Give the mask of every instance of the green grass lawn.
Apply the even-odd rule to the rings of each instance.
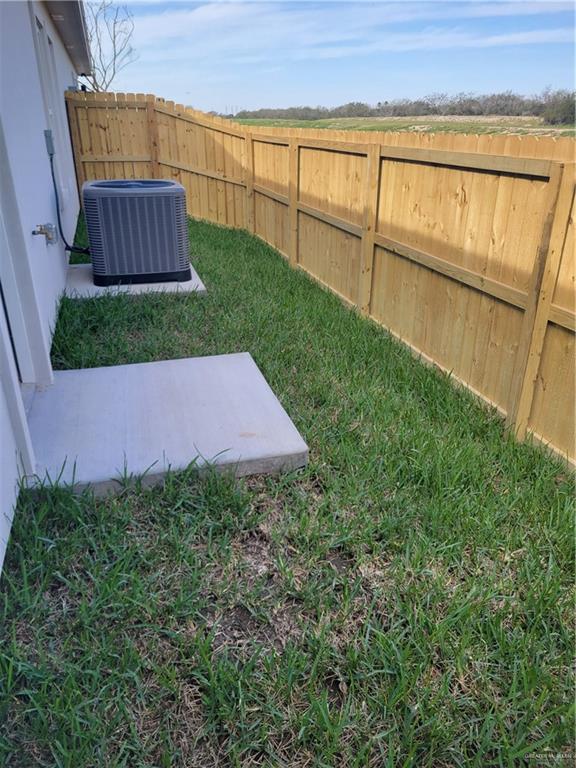
[[[0,764],[8,766],[165,766],[416,767],[552,765],[536,755],[573,750],[573,477],[540,450],[507,439],[500,419],[439,373],[417,362],[405,348],[288,265],[274,250],[244,232],[191,221],[192,258],[209,295],[118,297],[62,302],[53,345],[53,364],[59,369],[139,362],[194,355],[249,351],[310,446],[310,466],[294,474],[234,481],[214,474],[199,479],[193,471],[168,477],[163,489],[127,489],[106,501],[56,488],[22,493],[1,583]]]
[[[576,136],[575,125],[547,125],[541,119],[534,117],[458,117],[415,116],[411,117],[355,118],[328,118],[313,120],[244,118],[236,121],[248,125],[278,127],[318,128],[344,130],[390,131],[404,131],[429,133],[436,132],[454,132],[470,134],[499,133],[531,135]]]

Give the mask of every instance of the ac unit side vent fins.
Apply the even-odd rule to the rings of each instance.
[[[173,180],[138,180],[93,181],[85,183],[82,191],[94,279],[97,286],[136,282],[185,281],[191,278],[190,271],[185,189]]]

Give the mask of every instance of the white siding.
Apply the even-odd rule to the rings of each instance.
[[[0,570],[2,565],[9,537],[14,511],[14,506],[16,499],[16,491],[18,479],[18,449],[9,411],[4,387],[0,385],[0,433],[2,437],[0,444]]]
[[[44,237],[31,235],[36,224],[56,221],[55,204],[43,132],[48,127],[48,123],[35,46],[35,16],[39,19],[52,43],[57,81],[55,85],[62,97],[57,121],[66,128],[64,91],[74,83],[72,64],[43,6],[21,2],[0,2],[0,118],[3,124],[22,227],[27,237],[27,247],[46,338],[49,342],[56,318],[57,301],[64,287],[67,256],[62,243],[52,246],[46,244]],[[78,210],[78,202],[70,144],[66,143],[58,148],[60,156],[56,158],[62,190],[62,217],[65,234],[68,239],[73,237]]]
[[[10,533],[17,493],[19,476],[23,473],[30,474],[34,467],[34,457],[24,411],[24,406],[5,316],[2,310],[0,314],[0,490],[0,570],[2,565]]]
[[[50,380],[49,350],[56,317],[58,301],[64,288],[68,257],[61,242],[54,246],[48,245],[43,236],[33,236],[31,232],[37,224],[56,223],[55,201],[43,131],[49,127],[55,128],[57,175],[61,196],[61,213],[66,239],[72,240],[79,208],[72,154],[69,141],[64,98],[64,90],[76,82],[73,66],[43,4],[35,2],[0,2],[0,136],[2,147],[2,192],[0,203],[4,223],[1,259],[15,261],[11,266],[5,261],[0,274],[14,276],[19,302],[26,320],[11,330],[20,337],[17,341],[28,345],[27,355],[22,354],[22,368],[33,372],[32,380],[45,384]],[[28,474],[34,470],[34,459],[23,405],[22,392],[2,304],[0,301],[0,570],[8,541],[22,467]],[[44,54],[38,50],[38,20],[43,30]],[[15,298],[12,293],[8,302],[13,314]],[[45,66],[39,68],[37,56],[39,52]],[[46,109],[51,106],[54,112],[49,115]],[[16,290],[11,281],[10,291]]]

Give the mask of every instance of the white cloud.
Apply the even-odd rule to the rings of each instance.
[[[178,61],[195,62],[211,61],[216,68],[239,64],[272,63],[360,56],[383,51],[427,50],[472,47],[477,48],[571,42],[573,32],[568,28],[542,29],[495,34],[476,31],[459,25],[441,26],[436,17],[436,25],[415,31],[405,31],[398,27],[399,19],[415,18],[416,9],[409,10],[413,4],[395,5],[391,14],[389,3],[363,4],[361,14],[353,2],[326,9],[315,3],[306,6],[292,4],[220,1],[204,4],[192,9],[170,10],[162,13],[146,14],[137,19],[133,44],[140,53],[141,60],[153,64],[173,64]],[[477,17],[488,10],[488,6],[498,5],[498,13],[511,13],[517,3],[482,3],[469,10]],[[534,13],[547,3],[526,3],[519,8],[523,14],[531,7]],[[424,13],[426,3],[418,3],[418,13]],[[448,14],[444,6],[441,13]]]
[[[222,93],[225,100],[233,99],[235,90],[243,88],[242,79],[251,82],[267,73],[272,77],[275,71],[287,73],[295,62],[310,62],[310,78],[314,81],[314,62],[341,60],[351,67],[370,56],[392,52],[481,49],[570,43],[574,39],[570,21],[550,14],[572,11],[572,3],[507,0],[503,2],[369,2],[326,2],[322,0],[281,2],[254,0],[215,0],[211,2],[137,5],[133,8],[136,16],[133,43],[139,55],[139,61],[121,74],[116,84],[117,89],[139,91],[148,89],[183,100],[193,81],[197,92],[200,80],[205,93]],[[299,91],[306,92],[307,83],[299,83]]]

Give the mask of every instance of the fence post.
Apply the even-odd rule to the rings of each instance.
[[[252,134],[247,130],[245,134],[245,146],[244,167],[246,190],[246,228],[251,233],[255,233],[255,208],[254,185],[254,142]]]
[[[363,315],[368,315],[370,311],[375,240],[375,234],[378,210],[380,177],[380,144],[369,145],[367,152],[367,162],[364,213],[362,232],[360,274],[358,296],[358,306]]]
[[[77,114],[78,104],[76,93],[67,93],[65,99],[69,129],[70,131],[73,154],[79,198],[82,205],[82,188],[85,178],[82,157],[82,150],[80,134],[78,126]]]
[[[156,97],[151,94],[146,94],[147,128],[152,169],[152,178],[160,178],[159,157],[159,141],[158,118],[155,108]]]
[[[507,423],[518,439],[525,439],[551,306],[559,270],[563,247],[568,226],[574,192],[574,180],[572,172],[565,172],[564,164],[554,164],[549,181],[550,187],[549,206],[533,268],[512,381]]]
[[[289,138],[289,247],[288,252],[289,262],[294,268],[298,263],[298,209],[299,187],[299,155],[300,147],[296,138]]]

